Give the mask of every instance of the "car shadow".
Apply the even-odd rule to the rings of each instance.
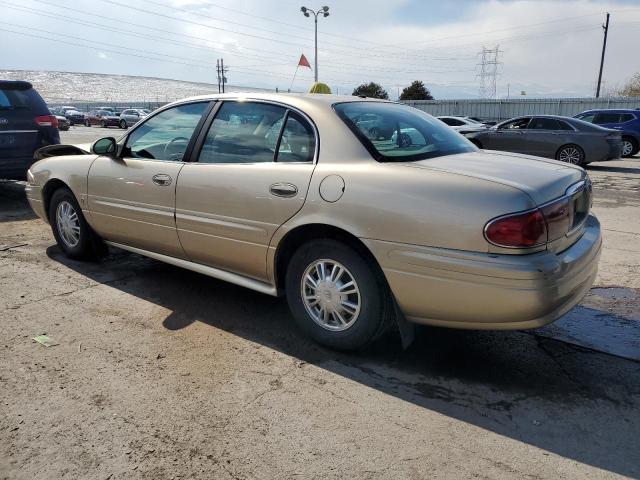
[[[326,350],[304,337],[292,320],[285,299],[268,296],[113,248],[110,256],[97,263],[83,263],[67,259],[55,245],[46,250],[51,259],[89,278],[163,307],[171,312],[162,322],[167,330],[176,331],[198,322],[229,332],[399,399],[576,461],[623,475],[639,476],[640,468],[637,455],[640,450],[638,408],[640,396],[640,369],[637,363],[524,332],[481,332],[419,327],[414,344],[403,352],[398,338],[391,333],[364,353],[349,354]]]
[[[0,222],[28,220],[37,218],[36,214],[32,210],[29,205],[24,191],[25,183],[17,181],[0,179],[0,205],[2,208],[0,211]]]

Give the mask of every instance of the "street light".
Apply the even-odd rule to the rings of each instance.
[[[314,15],[315,31],[315,47],[314,70],[315,82],[319,81],[318,80],[318,61],[317,38],[317,31],[318,15],[322,15],[324,18],[329,16],[329,6],[324,6],[317,11],[312,10],[306,7],[302,6],[300,10],[301,10],[305,17],[310,17],[310,13]]]

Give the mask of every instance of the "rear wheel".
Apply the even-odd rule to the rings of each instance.
[[[638,142],[634,138],[628,137],[622,137],[622,157],[627,158],[631,157],[638,153],[640,148]]]
[[[105,127],[106,129],[107,125],[105,121],[101,121],[101,125],[104,129]]]
[[[306,333],[319,343],[328,347],[343,350],[358,350],[368,345],[384,332],[385,328],[392,320],[392,308],[391,297],[384,279],[377,268],[355,250],[343,243],[332,240],[321,239],[309,242],[301,246],[293,255],[287,268],[285,284],[288,302],[295,320]]]
[[[91,124],[89,120],[85,120],[85,126],[87,127],[91,127]]]
[[[106,253],[106,247],[100,240],[88,224],[72,192],[65,188],[60,188],[54,192],[50,202],[49,211],[50,222],[55,239],[66,256],[75,259],[90,259],[99,257]]]
[[[556,155],[556,159],[564,162],[579,166],[585,166],[585,155],[583,150],[578,146],[573,144],[569,144],[561,147],[558,151]]]
[[[126,121],[123,119],[124,120],[120,120],[119,125],[121,129],[126,129],[127,127]]]

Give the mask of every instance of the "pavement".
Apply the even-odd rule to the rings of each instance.
[[[21,182],[0,182],[0,410],[0,479],[153,479],[344,478],[373,479],[545,478],[562,479],[640,478],[640,347],[637,334],[640,321],[640,161],[634,159],[590,165],[595,194],[594,209],[603,226],[605,244],[595,288],[576,309],[548,328],[525,332],[478,332],[419,327],[415,343],[403,352],[395,335],[387,337],[363,354],[343,354],[324,349],[307,340],[294,324],[284,301],[119,250],[97,264],[67,260],[56,246],[49,228],[28,209]],[[76,127],[62,136],[84,143],[103,135],[104,129]],[[54,345],[45,347],[31,338],[46,333]]]

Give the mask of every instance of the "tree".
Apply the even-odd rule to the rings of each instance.
[[[617,93],[621,96],[634,96],[632,97],[640,96],[640,72],[637,72]]]
[[[362,84],[353,90],[352,95],[355,96],[363,96],[371,98],[387,99],[389,98],[388,93],[384,90],[382,86],[374,82],[371,82],[367,84]]]
[[[416,80],[408,87],[404,88],[398,100],[433,100],[434,98],[431,94],[422,81]]]

